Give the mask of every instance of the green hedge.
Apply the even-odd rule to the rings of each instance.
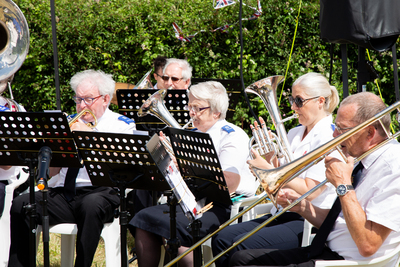
[[[240,49],[239,28],[237,24],[224,33],[211,30],[226,24],[233,24],[238,21],[239,5],[237,4],[218,10],[213,10],[213,1],[209,0],[78,0],[72,1],[56,0],[57,29],[62,110],[69,113],[74,111],[74,104],[71,99],[72,93],[69,87],[69,80],[74,73],[90,68],[103,70],[113,74],[114,79],[118,82],[136,83],[151,67],[152,60],[159,55],[187,59],[193,67],[193,77],[232,79],[240,78]],[[287,67],[297,20],[300,1],[261,0],[263,13],[257,20],[243,21],[243,33],[244,43],[243,62],[244,84],[247,86],[260,79],[277,74],[284,75]],[[29,54],[20,70],[16,73],[13,85],[14,98],[28,110],[37,111],[56,108],[56,98],[54,77],[50,7],[50,0],[20,0],[16,2],[25,16],[29,25],[31,40]],[[319,36],[319,2],[315,0],[302,1],[294,49],[284,88],[280,86],[278,94],[288,91],[294,79],[307,72],[314,71],[328,76],[330,63],[329,44],[322,42]],[[389,104],[395,102],[393,79],[393,71],[391,54],[387,52],[381,53],[369,51],[374,65],[380,76],[379,84],[385,102]],[[348,45],[350,93],[356,92],[356,75],[357,53],[355,45]],[[342,94],[341,73],[341,63],[339,46],[335,44],[332,82]],[[252,119],[247,106],[243,98],[235,113],[234,122],[246,128]],[[172,26],[173,21],[180,26],[185,35],[199,32],[189,43],[176,40]],[[256,113],[265,117],[269,116],[260,100],[250,95],[251,101]],[[254,11],[249,6],[257,7],[257,0],[246,0],[243,9],[243,17],[248,19]],[[283,116],[291,113],[285,92],[280,106]],[[371,82],[367,90],[377,93],[377,87]],[[291,127],[294,122],[289,122],[287,127]]]

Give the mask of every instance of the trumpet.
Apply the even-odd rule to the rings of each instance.
[[[87,126],[92,129],[96,127],[97,125],[97,119],[93,112],[90,109],[86,108],[85,109],[78,113],[75,117],[71,118],[68,122],[70,128],[78,119],[79,119],[87,113],[90,113],[94,119],[94,122],[92,123],[90,122],[86,123]]]
[[[343,142],[383,117],[396,109],[399,113],[400,101],[399,101],[377,114],[370,119],[362,123],[350,130],[340,135],[310,152],[302,157],[275,169],[267,170],[260,169],[253,166],[253,170],[261,181],[266,192],[276,191],[284,185],[311,167],[318,163],[334,150],[338,150],[338,146]],[[323,181],[273,216],[255,228],[246,235],[238,240],[228,248],[216,256],[210,261],[204,264],[204,266],[209,266],[218,259],[244,241],[259,230],[267,225],[285,212],[293,207],[313,193],[329,181],[325,180]],[[171,266],[223,229],[264,200],[264,198],[260,198],[235,216],[223,224],[215,231],[209,234],[166,265]],[[400,131],[385,140],[375,146],[356,159],[356,161],[359,161],[400,135]],[[269,189],[272,185],[273,190]],[[269,181],[270,180],[275,180],[275,182]]]

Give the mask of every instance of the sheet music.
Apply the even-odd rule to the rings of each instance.
[[[180,205],[186,216],[191,222],[196,219],[201,218],[202,213],[198,213],[204,205],[205,201],[201,201],[197,202],[194,196],[183,179],[179,171],[176,167],[173,161],[171,160],[168,167],[167,171],[165,173],[165,177],[172,189]]]

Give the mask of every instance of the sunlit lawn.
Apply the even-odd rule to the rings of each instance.
[[[49,253],[50,261],[50,267],[61,267],[61,234],[56,234],[50,233]],[[101,239],[98,246],[92,265],[94,267],[106,267],[105,259],[104,241]],[[43,255],[43,243],[41,237],[40,241],[37,256],[37,266],[42,267],[44,266]],[[127,237],[128,241],[128,252],[134,245],[134,240],[131,234],[128,233]],[[137,261],[135,261],[128,266],[137,267]],[[128,255],[128,261],[132,256],[133,255]]]

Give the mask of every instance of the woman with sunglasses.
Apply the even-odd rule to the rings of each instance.
[[[229,192],[239,195],[250,196],[254,195],[259,183],[251,173],[246,162],[249,154],[248,147],[249,138],[243,130],[225,120],[229,100],[226,90],[220,82],[204,82],[192,86],[188,93],[189,100],[188,105],[189,113],[197,130],[209,134],[212,140],[222,168]],[[157,266],[160,259],[160,246],[164,243],[165,239],[170,237],[170,215],[163,212],[170,210],[167,205],[159,205],[144,209],[135,215],[130,223],[130,229],[135,238],[136,250],[139,266]],[[230,217],[230,206],[214,202],[212,208],[204,213],[200,220],[202,224],[200,231],[200,238],[215,230]],[[193,244],[189,221],[180,208],[177,208],[176,231],[181,244],[179,250],[180,254]],[[193,255],[189,254],[179,262],[179,266],[193,266]]]
[[[309,73],[300,77],[293,83],[292,94],[289,99],[292,108],[298,115],[300,125],[288,131],[289,150],[293,153],[293,158],[299,158],[333,138],[334,126],[332,120],[332,113],[339,103],[339,98],[336,88],[330,84],[323,75],[315,73]],[[216,261],[217,266],[229,266],[229,258],[238,250],[263,248],[272,249],[290,249],[301,245],[304,220],[301,216],[293,212],[287,212],[275,219],[275,220]],[[293,190],[302,195],[325,179],[325,167],[324,162],[320,162],[292,180],[278,192],[277,203],[284,207],[290,204],[285,196]],[[278,209],[274,207],[269,215],[225,228],[214,237],[212,244],[213,254],[216,255],[225,250],[247,233],[276,213]],[[324,208],[330,208],[336,197],[334,187],[330,185],[325,185],[307,198],[315,205]],[[252,149],[255,159],[247,161],[251,165],[265,169],[271,169],[275,167],[269,163]]]

